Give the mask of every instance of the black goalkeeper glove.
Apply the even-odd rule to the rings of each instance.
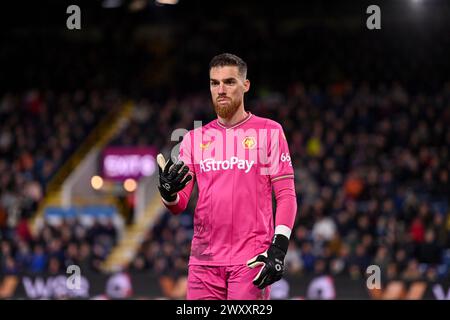
[[[268,250],[254,257],[247,262],[247,267],[254,268],[263,265],[260,271],[254,279],[252,283],[260,289],[262,289],[281,279],[284,271],[284,261],[290,240],[286,236],[279,234],[275,234],[273,238],[272,243]]]
[[[190,181],[192,178],[192,176],[188,174],[189,170],[189,167],[184,165],[183,161],[177,162],[175,165],[170,157],[167,162],[162,154],[158,154],[157,159],[159,170],[159,183],[158,188],[160,192],[162,198],[168,202],[172,202],[176,200],[178,192],[182,190]]]

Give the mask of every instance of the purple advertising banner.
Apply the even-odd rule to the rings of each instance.
[[[155,147],[108,147],[103,150],[101,157],[101,173],[103,178],[122,181],[131,178],[137,180],[144,176],[150,176],[156,171],[156,156],[157,152]]]

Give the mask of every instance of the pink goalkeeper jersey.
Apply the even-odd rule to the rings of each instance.
[[[248,117],[234,126],[227,128],[215,120],[202,127],[192,130],[185,135],[180,147],[180,158],[190,169],[198,186],[199,196],[194,217],[194,230],[189,265],[199,265],[224,266],[243,264],[256,255],[266,250],[270,244],[274,231],[272,196],[272,184],[278,180],[295,178],[286,139],[280,124],[272,120],[256,116],[249,113]],[[178,194],[184,203],[188,202],[193,186],[192,182]],[[293,221],[288,223],[291,229]]]

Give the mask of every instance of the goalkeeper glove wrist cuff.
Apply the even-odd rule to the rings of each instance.
[[[166,193],[164,189],[162,188],[160,188],[160,193],[163,200],[167,203],[171,203],[175,202],[177,198],[177,194],[170,194]]]
[[[286,254],[288,249],[289,243],[289,239],[285,236],[281,234],[274,234],[272,241],[272,246],[274,246],[281,250],[284,254]]]
[[[175,195],[175,199],[171,201],[166,200],[162,195],[161,198],[164,204],[169,205],[169,206],[178,204],[179,200],[179,196],[178,194]],[[171,199],[172,199],[172,197],[168,198]]]

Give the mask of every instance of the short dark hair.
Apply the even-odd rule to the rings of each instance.
[[[210,70],[215,67],[234,66],[238,67],[238,71],[240,75],[244,78],[246,78],[247,70],[247,64],[239,57],[233,54],[227,53],[222,53],[212,58],[209,65],[209,70]]]

